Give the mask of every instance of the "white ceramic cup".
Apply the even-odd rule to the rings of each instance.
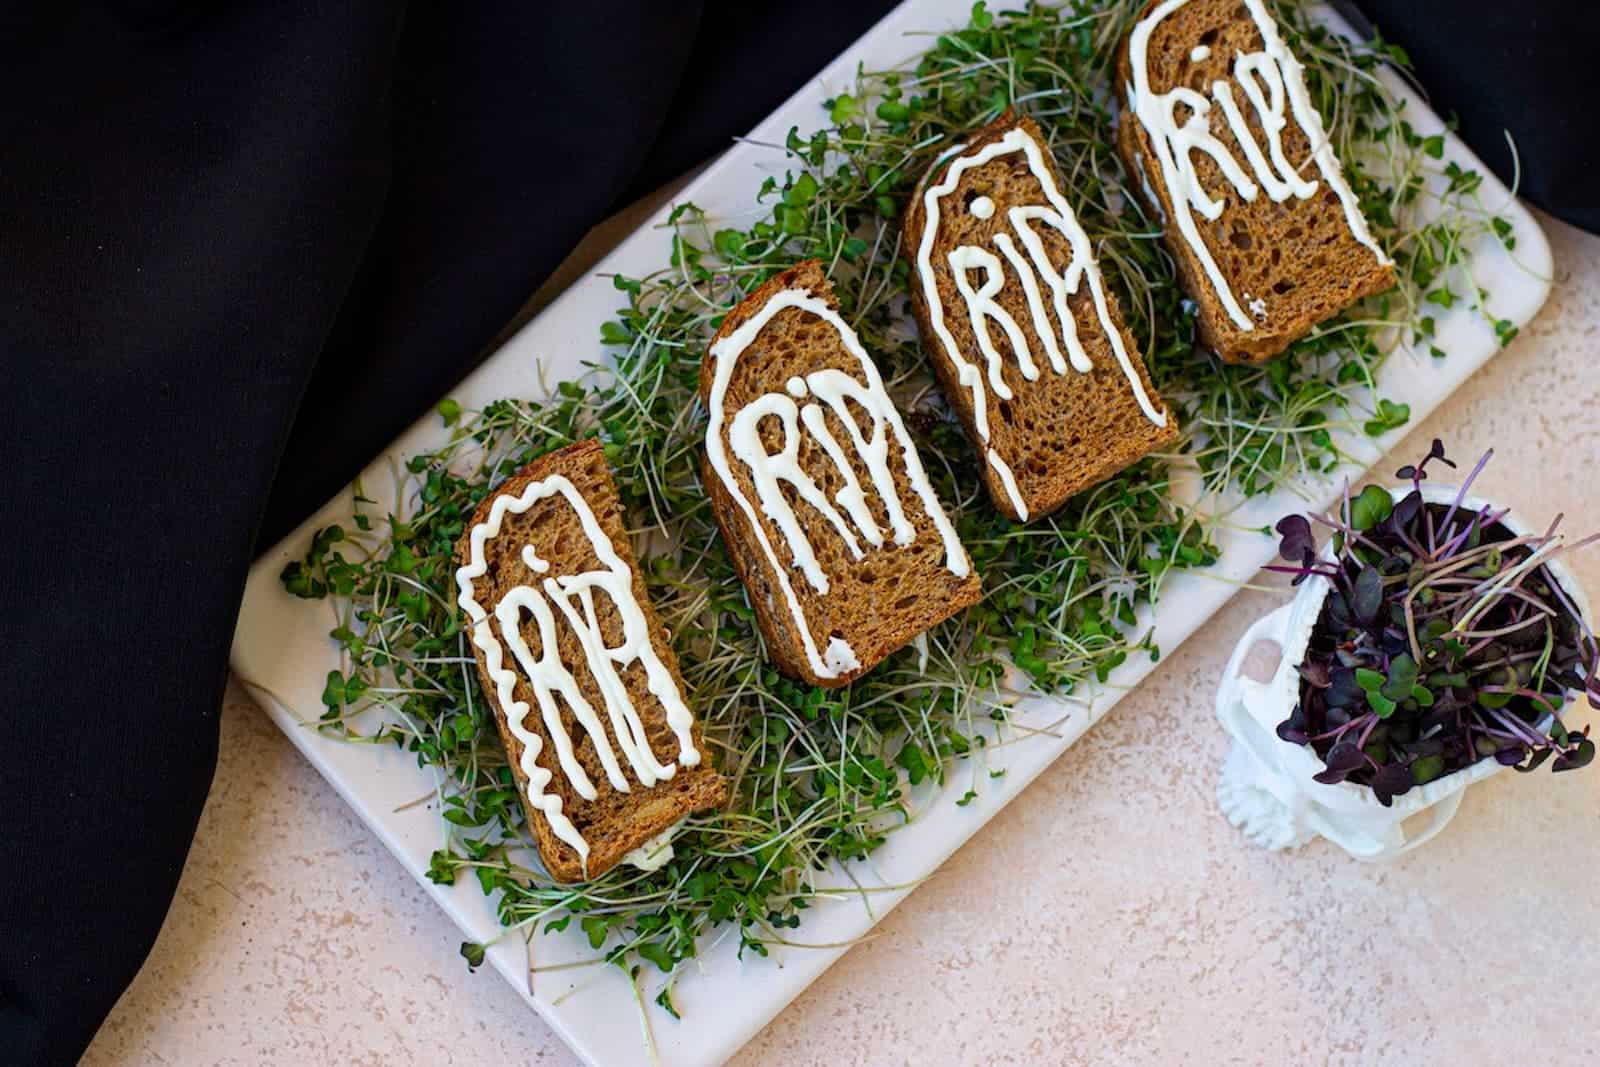
[[[1368,787],[1346,782],[1328,785],[1312,780],[1325,766],[1310,747],[1282,741],[1275,728],[1288,717],[1299,698],[1300,679],[1297,671],[1332,583],[1314,575],[1299,586],[1295,599],[1250,625],[1227,662],[1217,697],[1217,717],[1234,742],[1217,787],[1218,801],[1229,821],[1260,846],[1278,850],[1302,844],[1319,835],[1328,839],[1358,859],[1377,860],[1405,853],[1437,835],[1457,812],[1465,788],[1506,768],[1490,757],[1393,798],[1392,806],[1384,807]],[[1262,683],[1239,673],[1248,655],[1259,643],[1271,640],[1279,646],[1278,664],[1269,681]],[[1570,569],[1558,557],[1545,566],[1591,626],[1592,618],[1586,597]],[[1455,487],[1424,484],[1422,492],[1425,502],[1449,504],[1457,496]],[[1508,513],[1500,523],[1517,535],[1530,532]],[[1429,811],[1432,816],[1421,829],[1405,827],[1406,820]],[[1483,509],[1485,501],[1468,495],[1461,504],[1469,513]],[[1410,492],[1409,486],[1389,490],[1397,501]],[[1331,537],[1320,555],[1332,561]]]

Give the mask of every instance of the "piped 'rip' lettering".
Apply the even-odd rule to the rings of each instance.
[[[1286,157],[1282,136],[1292,118],[1309,143],[1320,175],[1339,197],[1350,233],[1386,266],[1391,261],[1374,239],[1306,89],[1302,66],[1288,49],[1262,0],[1244,0],[1263,42],[1261,51],[1236,54],[1232,76],[1253,110],[1268,144],[1264,153],[1234,95],[1234,83],[1214,81],[1209,98],[1181,84],[1159,95],[1151,90],[1148,57],[1150,38],[1158,25],[1190,0],[1166,0],[1135,26],[1129,37],[1129,56],[1134,82],[1126,88],[1129,112],[1136,117],[1152,143],[1179,232],[1201,264],[1223,309],[1241,332],[1254,330],[1252,317],[1265,318],[1263,306],[1246,310],[1235,296],[1201,236],[1193,214],[1216,222],[1225,206],[1201,186],[1193,155],[1199,151],[1210,157],[1241,199],[1251,203],[1264,191],[1273,202],[1311,198],[1320,185],[1302,176]],[[1211,114],[1214,100],[1249,166],[1248,174],[1224,142],[1212,133]],[[1198,61],[1211,53],[1196,49],[1191,57]],[[1187,113],[1181,123],[1178,118],[1180,107]]]
[[[711,465],[746,518],[776,578],[811,670],[819,678],[836,678],[862,666],[850,644],[835,635],[819,650],[787,571],[791,563],[819,595],[828,595],[831,586],[812,544],[784,492],[784,482],[822,517],[856,560],[885,544],[886,534],[899,546],[910,544],[917,534],[897,493],[891,468],[892,444],[897,446],[911,486],[943,541],[946,567],[960,578],[971,572],[970,561],[932,488],[909,435],[872,362],[854,332],[824,300],[801,288],[779,291],[749,319],[711,348],[715,374],[708,403],[707,452]],[[738,359],[774,317],[788,307],[823,319],[860,364],[861,379],[831,367],[788,379],[784,391],[763,394],[727,418],[726,396]],[[821,447],[843,483],[831,499],[799,463],[802,425]],[[888,518],[888,532],[879,527],[849,455],[858,456]],[[734,477],[728,448],[750,473],[757,500],[752,503]],[[781,561],[758,516],[758,509],[776,529],[789,551],[790,562]],[[777,450],[769,453],[759,429],[768,418],[777,418],[781,432]],[[826,415],[831,412],[847,433],[843,443],[830,428]],[[866,413],[865,426],[851,408]]]
[[[1152,402],[1116,328],[1088,236],[1059,191],[1040,145],[1019,125],[970,155],[957,155],[940,180],[923,190],[924,224],[916,262],[931,327],[957,370],[958,381],[972,393],[976,429],[985,444],[985,455],[1020,518],[1028,519],[1028,510],[1009,467],[988,442],[990,438],[986,391],[1005,401],[1015,395],[1004,379],[1003,359],[990,330],[991,321],[1004,333],[1024,381],[1037,381],[1041,372],[1019,323],[995,300],[1007,281],[1001,257],[973,244],[953,249],[946,258],[957,289],[963,297],[975,339],[986,364],[982,370],[963,356],[946,322],[932,257],[941,221],[941,200],[955,191],[964,172],[1007,154],[1022,152],[1048,203],[1013,207],[1005,213],[1012,232],[996,232],[991,240],[1009,263],[1023,290],[1035,335],[1040,339],[1053,374],[1089,373],[1094,367],[1079,337],[1068,300],[1087,279],[1097,317],[1144,416],[1156,426],[1166,426],[1167,415]],[[1071,246],[1071,258],[1065,270],[1057,270],[1034,223],[1054,228]],[[992,216],[996,208],[988,197],[978,197],[967,210],[982,220]],[[1047,310],[1040,279],[1049,292],[1055,323]],[[974,286],[971,275],[981,271],[982,281]]]
[[[588,844],[564,811],[561,797],[544,792],[553,775],[536,762],[544,746],[541,735],[526,725],[531,706],[514,698],[518,672],[506,665],[505,645],[535,696],[545,729],[553,742],[557,763],[575,791],[586,800],[595,800],[598,791],[574,753],[573,740],[563,726],[558,698],[568,706],[593,744],[611,787],[623,793],[631,788],[615,752],[619,749],[638,782],[646,788],[673,777],[678,766],[696,766],[702,758],[692,739],[693,718],[669,669],[656,653],[645,614],[634,595],[632,571],[619,555],[584,497],[566,476],[555,475],[530,484],[520,495],[502,494],[495,499],[488,518],[471,530],[469,561],[457,570],[458,604],[472,622],[471,640],[484,654],[486,667],[511,733],[524,745],[519,765],[527,779],[528,806],[542,813],[559,839],[575,849],[587,870]],[[558,495],[574,510],[601,566],[575,575],[545,576],[534,585],[520,585],[507,592],[491,609],[505,647],[497,637],[488,611],[476,600],[473,583],[487,573],[486,544],[500,533],[506,513],[522,514],[539,501]],[[636,663],[643,668],[648,689],[661,704],[680,748],[675,762],[658,762],[650,747],[645,728],[619,672]],[[552,604],[578,639],[588,668],[601,693],[611,736],[559,654],[556,616]],[[622,619],[622,643],[608,647],[600,625],[595,592],[607,595]],[[548,575],[551,566],[528,544],[521,549],[522,562],[535,574]],[[538,629],[540,650],[536,656],[521,633],[525,616],[531,615]]]

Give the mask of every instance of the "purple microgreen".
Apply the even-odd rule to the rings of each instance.
[[[1302,515],[1290,515],[1279,521],[1275,528],[1281,538],[1279,551],[1282,559],[1290,561],[1304,561],[1309,553],[1314,556],[1315,544],[1309,519]]]
[[[1348,742],[1341,742],[1332,747],[1324,759],[1325,769],[1314,776],[1315,780],[1323,784],[1335,784],[1346,779],[1351,773],[1367,765],[1368,759],[1357,746]]]
[[[1328,664],[1324,662],[1309,662],[1300,666],[1298,672],[1305,684],[1318,689],[1327,689],[1330,685],[1330,669]]]
[[[1526,746],[1519,743],[1513,743],[1502,748],[1495,750],[1493,754],[1495,759],[1503,765],[1514,765],[1522,763],[1527,756],[1529,750]]]
[[[1442,525],[1448,525],[1465,498],[1472,484],[1486,466],[1493,455],[1493,448],[1486,450],[1462,482],[1452,503],[1446,513]]]
[[[1410,527],[1421,508],[1423,502],[1420,490],[1414,489],[1395,504],[1387,521],[1391,532],[1417,556],[1422,556],[1426,554],[1421,544],[1411,537]]]
[[[1346,708],[1354,705],[1364,699],[1364,692],[1357,681],[1353,670],[1340,668],[1329,670],[1329,684],[1324,699],[1329,708]]]
[[[1532,772],[1544,763],[1553,754],[1554,750],[1550,748],[1543,748],[1532,751],[1531,756],[1526,763],[1520,763],[1515,766],[1517,770],[1523,772]],[[1525,747],[1518,749],[1519,753],[1526,754],[1529,750]]]
[[[1414,466],[1408,465],[1401,470],[1413,472],[1397,474],[1397,478],[1412,479],[1419,482],[1426,478],[1426,467],[1428,463],[1436,460],[1454,469],[1457,465],[1446,457],[1442,441],[1438,438],[1434,438],[1431,443],[1429,451],[1425,457]]]
[[[1298,704],[1290,718],[1279,724],[1275,730],[1279,738],[1290,743],[1303,745],[1309,743],[1309,737],[1305,729],[1305,717]]]
[[[1276,732],[1283,741],[1312,747],[1325,765],[1316,780],[1367,786],[1384,805],[1411,789],[1488,758],[1527,771],[1551,761],[1552,770],[1574,770],[1593,762],[1595,745],[1585,732],[1568,732],[1559,715],[1570,694],[1582,693],[1600,709],[1600,641],[1547,564],[1558,554],[1589,546],[1600,534],[1563,546],[1557,533],[1560,516],[1544,535],[1516,535],[1502,524],[1506,510],[1486,508],[1460,514],[1468,490],[1493,452],[1478,460],[1449,505],[1425,502],[1419,490],[1433,461],[1455,467],[1436,439],[1423,459],[1396,472],[1414,487],[1399,499],[1378,486],[1343,487],[1339,517],[1294,515],[1275,525],[1285,563],[1267,568],[1294,576],[1295,585],[1316,574],[1332,583],[1299,668],[1300,700]],[[1318,522],[1334,532],[1337,551],[1332,560],[1316,556],[1311,531]]]
[[[1557,773],[1570,770],[1580,769],[1592,763],[1596,753],[1596,746],[1594,741],[1585,736],[1573,747],[1558,754],[1552,764],[1552,771]]]
[[[1376,567],[1364,567],[1359,571],[1354,584],[1354,593],[1350,603],[1351,609],[1356,621],[1370,626],[1376,619],[1383,605],[1383,594],[1382,577]]]
[[[1380,766],[1374,771],[1368,784],[1379,801],[1385,806],[1391,806],[1393,797],[1407,793],[1416,783],[1409,763],[1389,762]]]

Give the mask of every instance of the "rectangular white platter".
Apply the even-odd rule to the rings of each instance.
[[[328,604],[296,600],[282,590],[278,576],[285,563],[303,555],[314,529],[349,517],[349,495],[336,498],[258,560],[250,573],[232,652],[233,667],[271,717],[471,940],[489,941],[499,928],[474,878],[446,888],[425,879],[430,855],[443,841],[437,808],[410,803],[434,788],[433,776],[405,752],[328,740],[304,724],[319,717],[325,676],[339,665]],[[1113,674],[1104,692],[1088,707],[1035,699],[1023,710],[1028,721],[1059,722],[1051,732],[993,751],[988,766],[1008,771],[964,808],[953,802],[968,786],[967,774],[954,774],[944,796],[919,797],[921,814],[851,873],[865,887],[909,886],[935,870],[1154,667],[1145,656],[1133,656]],[[728,1058],[846,950],[777,948],[770,958],[736,957],[736,936],[705,945],[697,965],[673,990],[682,1023],[651,1008],[651,1027],[663,1065],[716,1064]],[[627,239],[590,276],[567,291],[451,393],[469,408],[506,396],[542,396],[541,383],[576,375],[580,361],[597,358],[598,325],[615,314],[619,296],[604,274],[644,275],[662,265],[668,253],[662,213]],[[630,1064],[646,1060],[634,992],[618,969],[598,966],[542,972],[530,986],[524,941],[512,935],[490,949],[489,960],[576,1052],[593,1065]],[[1270,538],[1243,531],[1336,496],[1339,482],[1329,479],[1255,499],[1219,534],[1220,560],[1208,573],[1179,573],[1168,580],[1151,623],[1159,648],[1171,651],[1220,607],[1276,550]],[[850,87],[859,63],[871,70],[896,65],[930,47],[930,32],[964,25],[971,0],[911,0],[901,5],[751,133],[751,141],[781,144],[789,128],[815,129],[825,118],[820,101]],[[1496,315],[1520,326],[1532,318],[1547,296],[1552,268],[1549,247],[1536,222],[1453,136],[1447,134],[1446,156],[1485,173],[1482,201],[1512,221],[1516,238],[1515,262],[1493,241],[1476,250],[1472,268]],[[1400,350],[1386,362],[1379,379],[1382,395],[1410,404],[1412,419],[1419,422],[1497,351],[1499,344],[1488,324],[1460,307],[1438,314],[1437,344],[1450,354],[1442,361]],[[740,143],[681,193],[715,217],[747,219],[762,178],[786,169],[782,152]],[[796,939],[812,944],[845,944],[865,934],[911,890],[893,887],[863,896],[835,896],[809,911]],[[423,418],[370,465],[363,481],[379,515],[392,505],[394,461],[442,443],[438,418]],[[537,935],[533,949],[540,967],[594,957],[581,933]],[[1378,459],[1403,430],[1383,438],[1347,437],[1340,443],[1354,459],[1337,477],[1356,477]],[[1418,97],[1408,93],[1410,120],[1425,137],[1444,128]],[[647,1004],[661,977],[648,967],[641,972]],[[1336,15],[1319,11],[1317,16],[1344,30]]]

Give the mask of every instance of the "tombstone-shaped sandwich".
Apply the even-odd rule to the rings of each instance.
[[[596,877],[625,859],[649,867],[672,855],[660,839],[684,816],[723,803],[727,785],[707,760],[695,718],[685,703],[676,660],[638,572],[601,444],[591,439],[532,461],[484,500],[457,545],[457,602],[467,618],[485,696],[490,702],[542,861],[554,879],[571,883]]]
[[[1185,289],[1198,306],[1200,338],[1225,361],[1248,362],[1266,360],[1361,298],[1387,289],[1396,281],[1392,263],[1373,237],[1306,88],[1302,66],[1287,47],[1263,0],[1152,0],[1130,32],[1119,63],[1118,88],[1127,99],[1118,127],[1118,149],[1143,196],[1163,216],[1165,243],[1174,258]]]
[[[1124,468],[1177,436],[1176,420],[1157,396],[1114,297],[1103,281],[1086,234],[1066,201],[1044,137],[1033,121],[1007,113],[936,163],[914,194],[906,216],[902,254],[910,260],[912,303],[927,351],[949,401],[979,452],[991,500],[1006,516],[1023,521],[1048,514],[1073,495]]]
[[[784,674],[832,688],[848,683],[929,628],[980,599],[979,579],[928,479],[916,450],[871,358],[835,307],[831,289],[818,261],[808,261],[773,278],[728,314],[702,363],[699,391],[709,417],[702,477],[729,553],[746,587],[771,657]]]

